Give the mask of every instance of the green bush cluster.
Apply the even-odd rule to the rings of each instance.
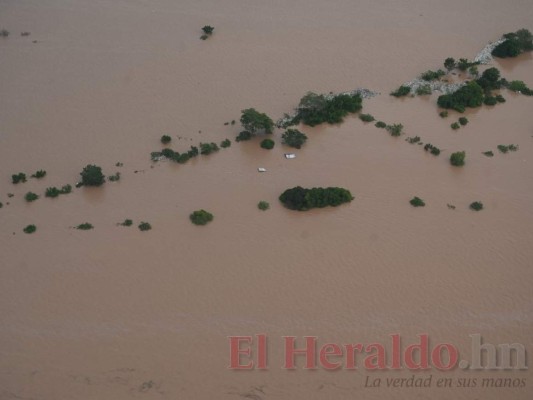
[[[451,128],[454,130],[456,130],[460,128],[460,125],[456,122],[455,122],[451,124]]]
[[[275,145],[275,143],[272,139],[266,138],[261,141],[260,146],[261,148],[269,150],[273,149]]]
[[[425,151],[429,151],[432,154],[436,156],[440,155],[441,150],[435,146],[429,143],[428,143],[424,145],[424,149]]]
[[[515,57],[524,52],[533,50],[533,36],[529,30],[525,29],[521,29],[513,33],[508,33],[503,36],[506,40],[494,48],[492,52],[492,55],[500,58]]]
[[[279,199],[284,205],[286,207],[293,210],[303,211],[315,208],[322,208],[328,206],[338,206],[344,203],[351,202],[354,198],[350,192],[346,189],[337,187],[319,188],[306,189],[299,186],[285,190],[279,197]]]
[[[214,27],[207,25],[203,27],[202,30],[204,33],[199,37],[203,40],[205,40],[210,37],[213,33],[214,29]]]
[[[460,117],[458,120],[459,124],[463,126],[467,125],[469,121],[468,120],[466,117]]]
[[[50,187],[46,189],[45,193],[45,197],[55,198],[62,194],[66,194],[71,193],[72,189],[72,187],[70,184],[66,184],[68,185],[64,185],[61,189],[59,189],[55,187]]]
[[[274,123],[270,117],[264,113],[259,112],[253,108],[242,110],[240,121],[244,129],[252,134],[256,133],[258,131],[263,131],[268,134],[273,133]]]
[[[10,34],[8,30],[4,29],[1,29],[0,32],[0,37],[7,38],[9,35]]]
[[[208,155],[214,152],[220,151],[219,150],[219,148],[217,144],[213,142],[209,143],[201,143],[199,144],[200,148],[200,154],[203,155]]]
[[[201,209],[202,210],[197,210],[192,213],[191,213],[189,217],[192,223],[196,225],[205,225],[210,222],[214,219],[214,216],[209,212],[205,210]]]
[[[533,90],[532,90],[522,81],[516,80],[509,82],[508,88],[512,91],[521,93],[528,96],[532,96],[533,94]]]
[[[81,182],[84,186],[101,186],[105,181],[105,176],[103,175],[101,167],[94,165],[87,165],[80,174],[82,179]]]
[[[486,70],[482,73],[481,77],[476,80],[476,83],[484,90],[487,95],[490,91],[500,89],[502,86],[502,81],[500,78],[500,71],[496,68],[493,67]]]
[[[269,209],[270,208],[270,204],[266,201],[260,201],[257,206],[259,210],[265,211]]]
[[[376,122],[375,126],[379,128],[386,128],[387,126],[387,124],[386,123],[382,121],[377,121],[379,122]]]
[[[452,153],[450,157],[450,161],[451,165],[456,166],[462,166],[466,163],[465,162],[466,153],[463,151],[459,152],[456,152]]]
[[[421,74],[421,79],[428,81],[438,80],[439,79],[446,74],[443,70],[440,69],[436,71],[429,70]]]
[[[171,142],[172,138],[171,137],[167,135],[163,135],[160,140],[162,144],[166,144],[165,145]]]
[[[411,90],[408,86],[405,86],[403,85],[394,91],[389,94],[396,97],[402,97],[407,95],[410,94]]]
[[[220,144],[220,147],[223,148],[227,148],[231,146],[231,141],[228,139],[223,140]]]
[[[359,117],[362,121],[367,122],[372,122],[376,119],[370,114],[363,114],[359,115]]]
[[[27,234],[31,234],[35,232],[37,229],[35,225],[31,224],[32,225],[27,225],[24,229],[23,227],[23,232]]]
[[[396,137],[401,135],[403,130],[403,125],[401,124],[391,124],[393,125],[388,125],[387,124],[386,129],[390,134],[390,135]]]
[[[303,133],[296,129],[287,129],[282,135],[282,139],[284,144],[288,145],[288,146],[300,149],[303,144],[307,141],[307,136]]]
[[[439,114],[439,115],[441,118],[445,118],[448,117],[449,114],[448,111],[441,111]]]
[[[113,175],[108,176],[108,180],[112,182],[114,182],[119,181],[121,176],[120,172],[117,172]]]
[[[431,95],[432,91],[431,86],[428,84],[424,85],[420,85],[416,90],[416,94],[420,96],[421,95]]]
[[[471,203],[469,207],[473,210],[475,211],[479,211],[483,209],[483,204],[481,202],[477,201],[472,203]]]
[[[141,231],[147,231],[152,229],[152,226],[147,222],[142,222],[138,225],[138,229]]]
[[[25,196],[25,200],[28,202],[32,202],[38,199],[39,197],[38,195],[32,192],[27,192]]]
[[[26,174],[24,173],[19,173],[17,174],[13,174],[12,177],[12,182],[13,184],[24,183],[27,181]]]
[[[483,154],[488,157],[493,157],[494,155],[495,154],[491,151],[486,151],[481,154]]]
[[[358,94],[351,95],[349,94],[342,94],[329,97],[309,92],[300,101],[297,114],[293,119],[292,123],[296,124],[300,122],[310,126],[315,126],[326,122],[330,124],[335,124],[343,122],[344,118],[350,113],[354,113],[358,111],[362,108],[362,97]]]
[[[420,142],[421,138],[418,136],[414,136],[416,137],[410,137],[406,138],[406,141],[411,144],[415,144],[419,142]]]
[[[443,64],[445,68],[449,71],[453,70],[456,66],[456,62],[454,58],[450,57],[448,58],[446,58]]]
[[[473,66],[476,66],[480,64],[480,62],[470,62],[468,59],[460,58],[456,65],[457,68],[462,71],[466,71],[467,70]]]
[[[241,131],[236,138],[236,142],[245,141],[250,140],[252,136],[251,132],[247,131]]]
[[[118,225],[128,227],[132,226],[133,222],[131,219],[125,219],[123,222],[118,224]]]
[[[94,228],[95,227],[91,224],[87,222],[86,223],[78,224],[80,225],[76,226],[76,229],[81,230],[90,230]]]
[[[505,154],[506,153],[509,151],[513,151],[513,152],[517,151],[519,147],[518,145],[511,144],[509,145],[498,145],[497,147],[500,152]]]
[[[483,90],[476,81],[472,81],[463,86],[455,92],[451,94],[440,95],[436,103],[442,108],[449,109],[453,109],[459,112],[464,112],[466,107],[474,108],[482,105],[484,96],[483,95]]]
[[[414,207],[423,207],[425,206],[425,202],[420,198],[416,196],[410,200],[410,204]]]
[[[31,179],[32,178],[40,179],[46,176],[47,172],[44,170],[39,170],[37,171],[31,175]]]

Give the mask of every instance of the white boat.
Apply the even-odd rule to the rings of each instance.
[[[258,168],[258,172],[266,172],[266,168],[260,167]]]
[[[296,154],[292,153],[286,153],[285,156],[287,159],[292,159],[296,158]]]

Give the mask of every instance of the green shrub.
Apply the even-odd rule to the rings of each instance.
[[[415,196],[410,200],[410,204],[414,207],[423,207],[425,206],[425,202],[420,198]]]
[[[428,70],[421,75],[421,79],[428,81],[438,80],[439,79],[446,74],[443,70],[439,69],[440,70],[434,71]]]
[[[448,111],[443,111],[439,113],[439,115],[441,118],[445,118],[448,117],[449,114]]]
[[[362,114],[358,116],[362,121],[367,122],[371,122],[375,120],[375,118],[370,114]]]
[[[85,186],[101,186],[105,181],[105,176],[103,175],[101,167],[94,165],[87,165],[80,174],[82,178],[82,184]]]
[[[466,117],[460,117],[458,121],[462,126],[463,126],[467,125],[469,121],[468,120]]]
[[[27,175],[23,173],[19,173],[17,174],[13,174],[12,177],[12,183],[14,184],[23,183],[27,181],[26,176]]]
[[[30,176],[33,178],[40,179],[46,176],[47,172],[43,170],[39,170]]]
[[[25,200],[28,202],[32,202],[38,199],[39,197],[38,195],[32,192],[27,192],[25,196]]]
[[[453,70],[456,66],[456,62],[454,58],[448,57],[450,58],[446,58],[444,62],[444,67],[449,71]]]
[[[212,142],[210,143],[200,143],[200,154],[204,155],[208,155],[219,150],[219,148],[217,144]]]
[[[206,35],[211,35],[213,33],[214,29],[214,27],[207,25],[203,27],[202,30]]]
[[[500,152],[503,153],[507,153],[509,151],[509,147],[505,145],[498,145],[497,147]]]
[[[166,148],[161,151],[161,154],[168,159],[173,159],[175,154],[174,150],[173,150],[169,148]]]
[[[307,136],[303,133],[296,129],[287,129],[282,135],[282,139],[284,144],[288,145],[288,146],[300,149],[302,145],[306,142],[307,138]]]
[[[417,88],[416,90],[416,94],[419,95],[430,95],[432,92],[431,86],[428,84],[424,85],[422,85]]]
[[[209,38],[209,35],[205,34],[202,34],[200,37],[201,40],[205,40]]]
[[[214,218],[212,214],[205,210],[201,209],[202,210],[197,210],[192,213],[189,217],[192,223],[196,225],[205,225],[213,220]]]
[[[271,139],[267,138],[263,140],[262,140],[260,144],[260,146],[261,148],[270,150],[271,149],[275,146],[275,142]]]
[[[115,182],[120,180],[120,172],[116,172],[114,175],[108,176],[109,181]]]
[[[10,34],[8,30],[4,29],[1,29],[0,32],[0,37],[7,38],[9,35]]]
[[[94,228],[95,227],[91,224],[87,222],[85,223],[79,224],[76,228],[76,229],[81,230],[90,230]]]
[[[298,113],[293,119],[293,124],[301,122],[310,126],[315,126],[323,123],[336,124],[341,123],[348,114],[358,112],[362,107],[362,97],[358,94],[351,95],[349,94],[341,94],[329,97],[309,92],[301,99],[298,108]]]
[[[198,147],[194,146],[191,146],[189,151],[187,153],[190,159],[191,158],[198,156],[199,152],[199,151]]]
[[[511,81],[508,87],[511,91],[518,92],[520,92],[527,88],[527,86],[523,81],[515,80],[513,81]]]
[[[23,232],[27,234],[31,234],[35,232],[37,229],[35,225],[31,224],[32,225],[27,225],[24,229],[23,227]]]
[[[470,204],[470,209],[477,211],[479,211],[483,209],[483,204],[480,202],[477,201]]]
[[[491,151],[488,151],[481,153],[488,157],[493,157],[494,155],[495,154]]]
[[[513,152],[518,150],[518,145],[510,144],[508,147],[510,151],[514,151]]]
[[[439,107],[447,109],[453,109],[459,112],[464,112],[466,107],[474,108],[482,105],[483,101],[483,89],[474,81],[472,81],[463,86],[455,92],[451,94],[440,95],[437,101]]]
[[[236,142],[245,141],[250,140],[252,136],[251,132],[247,131],[241,131],[236,138]]]
[[[394,124],[392,125],[387,125],[386,128],[387,130],[391,135],[392,136],[396,137],[401,135],[403,129],[403,125],[401,124]]]
[[[46,189],[45,193],[45,197],[48,197],[53,198],[57,197],[61,194],[60,190],[55,187],[50,187]]]
[[[462,71],[466,71],[468,69],[473,66],[479,65],[481,63],[477,62],[471,62],[466,59],[462,58],[460,58],[456,65],[458,69]]]
[[[69,184],[65,184],[67,185],[63,185],[60,191],[60,194],[67,194],[71,193],[72,190],[72,186]]]
[[[386,123],[382,121],[377,121],[379,122],[376,122],[375,126],[379,128],[386,128],[387,126],[387,124]]]
[[[479,73],[477,66],[473,65],[475,66],[471,66],[468,70],[468,72],[471,76],[475,77],[478,77]]]
[[[407,86],[402,85],[397,89],[389,94],[396,97],[402,97],[407,95],[410,94],[411,89]]]
[[[293,188],[285,190],[280,196],[279,199],[284,205],[286,207],[293,210],[303,211],[315,208],[322,208],[328,206],[338,206],[347,202],[351,202],[354,198],[348,190],[338,187],[318,188],[306,189],[298,186]]]
[[[162,144],[166,144],[165,145],[171,142],[172,138],[171,137],[167,135],[163,135],[160,140]]]
[[[498,102],[496,98],[492,96],[487,96],[486,98],[485,96],[484,103],[485,105],[492,106],[496,105]]]
[[[141,222],[138,226],[139,230],[142,231],[147,231],[152,229],[151,225],[147,222]]]
[[[497,68],[492,67],[488,69],[483,72],[481,77],[478,79],[476,81],[480,87],[487,91],[495,90],[501,88],[500,73]]]
[[[451,124],[451,128],[454,130],[456,130],[460,128],[460,125],[456,122],[455,122]]]
[[[436,156],[440,155],[441,150],[435,146],[429,143],[427,143],[426,145],[425,143],[424,149],[425,151],[429,151],[432,154]]]
[[[406,141],[411,144],[414,144],[420,142],[421,138],[418,136],[414,136],[416,137],[410,137],[406,138]]]
[[[153,161],[157,161],[164,155],[160,152],[151,152],[151,160]]]
[[[465,162],[466,153],[463,151],[459,152],[456,152],[452,153],[450,157],[450,161],[451,165],[456,166],[462,166],[466,163]]]
[[[253,108],[242,110],[242,114],[240,120],[242,125],[245,130],[253,134],[258,131],[263,130],[265,133],[270,134],[273,132],[274,124],[273,120],[265,114],[259,112]]]
[[[505,98],[500,94],[499,94],[495,96],[495,99],[498,101],[496,102],[502,103],[506,102]]]
[[[190,153],[191,152],[189,152],[185,153],[179,154],[175,160],[176,162],[180,164],[184,164],[191,158]]]
[[[132,226],[133,222],[131,219],[125,219],[123,222],[118,224],[118,225],[128,227]]]
[[[451,204],[447,204],[448,209],[456,210],[454,209],[456,209],[456,206]]]
[[[231,141],[228,139],[223,140],[220,144],[220,147],[223,148],[227,148],[231,146]]]
[[[266,201],[260,201],[257,206],[259,209],[264,211],[269,209],[270,207],[269,203]]]

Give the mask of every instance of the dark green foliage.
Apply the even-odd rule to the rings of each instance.
[[[414,207],[423,207],[425,206],[425,202],[420,198],[415,196],[410,200],[410,204]]]
[[[402,97],[407,95],[410,94],[411,89],[407,86],[403,86],[403,85],[394,91],[389,94],[396,97]]]
[[[247,131],[241,131],[236,138],[236,142],[245,141],[250,140],[252,136],[251,132]]]
[[[32,192],[27,192],[25,196],[25,200],[28,202],[32,202],[38,199],[39,197],[38,195]]]
[[[403,125],[401,124],[393,124],[391,125],[387,125],[386,128],[387,130],[391,135],[392,136],[396,137],[401,135],[403,129]]]
[[[189,217],[192,223],[196,225],[205,225],[213,220],[214,218],[212,214],[205,210],[201,209],[201,210],[194,211]]]
[[[115,182],[120,180],[120,176],[121,176],[120,172],[116,172],[114,175],[108,176],[109,181]]]
[[[505,145],[498,145],[497,147],[500,152],[503,153],[507,153],[509,151],[509,147]]]
[[[454,58],[448,57],[450,58],[446,58],[444,62],[444,67],[449,71],[453,70],[455,68],[456,64],[456,62]]]
[[[187,153],[190,159],[191,158],[198,156],[199,152],[199,151],[198,147],[195,146],[191,146],[190,150]]]
[[[307,136],[303,133],[296,129],[287,129],[282,135],[282,137],[283,143],[287,145],[295,148],[300,149],[302,145],[306,142],[307,138]]]
[[[265,201],[260,201],[257,206],[260,210],[264,211],[269,209],[270,207],[269,203]]]
[[[417,88],[416,90],[416,94],[419,95],[430,95],[432,92],[431,86],[428,84],[424,85],[422,85]]]
[[[264,132],[269,134],[273,132],[274,124],[273,120],[265,114],[259,112],[253,108],[242,110],[240,121],[245,130],[253,134],[258,131],[263,130]]]
[[[213,33],[214,29],[214,27],[207,25],[203,27],[202,30],[206,35],[211,35]]]
[[[151,160],[153,161],[157,161],[164,155],[160,152],[151,152]]]
[[[493,67],[488,69],[483,72],[481,77],[478,79],[476,81],[480,87],[484,89],[487,92],[501,88],[500,75],[500,71],[496,68]]]
[[[45,193],[45,197],[48,197],[53,198],[57,197],[61,194],[59,189],[58,189],[55,187],[50,187],[46,189]]]
[[[234,120],[232,120],[231,123],[231,125],[235,125],[236,121]]]
[[[496,97],[491,96],[487,96],[486,98],[485,96],[484,103],[485,105],[492,106],[496,105],[498,103],[498,99],[497,101]]]
[[[494,155],[495,154],[491,151],[488,151],[481,153],[488,157],[493,157]]]
[[[414,136],[416,137],[410,137],[406,138],[406,141],[411,144],[414,144],[420,142],[420,140],[421,140],[419,136]]]
[[[494,48],[492,52],[493,56],[501,58],[514,57],[518,56],[522,51],[520,45],[517,40],[513,39],[507,39]]]
[[[297,116],[293,119],[293,123],[303,122],[305,124],[311,126],[315,126],[325,122],[332,124],[341,123],[346,116],[350,113],[354,113],[358,111],[362,108],[362,99],[360,95],[356,94],[352,95],[346,94],[342,94],[330,97],[309,92],[300,101]]]
[[[460,58],[456,65],[458,69],[462,71],[466,71],[468,69],[473,66],[479,65],[481,63],[477,62],[471,62],[466,59],[462,58]]]
[[[367,122],[371,122],[375,120],[375,118],[370,114],[361,114],[359,117],[362,121]]]
[[[271,139],[268,138],[261,141],[260,146],[261,148],[270,150],[271,149],[274,147],[275,143],[272,139]]]
[[[210,143],[200,143],[200,154],[204,155],[208,155],[219,150],[219,148],[217,144],[212,142]]]
[[[32,224],[33,225],[27,225],[23,230],[23,232],[27,234],[31,234],[35,232],[37,230],[36,226]]]
[[[421,75],[421,79],[428,81],[438,80],[439,79],[446,74],[443,70],[439,69],[440,70],[434,71],[428,70]]]
[[[354,198],[348,190],[338,187],[318,188],[306,189],[298,186],[287,190],[286,190],[280,195],[279,199],[288,209],[303,211],[315,208],[322,208],[328,206],[338,206],[341,204],[352,201]]]
[[[223,140],[220,144],[220,147],[223,148],[227,148],[231,146],[231,141],[228,139]]]
[[[14,194],[13,193],[9,193],[7,194],[8,198],[10,198],[14,197]]]
[[[121,223],[118,224],[118,225],[127,227],[132,226],[133,222],[131,219],[127,219],[125,220]]]
[[[10,34],[8,30],[4,29],[0,30],[0,37],[7,38],[9,35]]]
[[[152,229],[151,225],[147,222],[141,222],[138,226],[139,230],[142,231],[147,231]]]
[[[518,150],[519,146],[518,148],[518,145],[511,144],[507,147],[509,147],[509,150],[514,152]]]
[[[462,166],[465,164],[465,160],[466,154],[463,150],[462,152],[458,152],[452,153],[450,157],[450,161],[451,165],[456,166]]]
[[[168,159],[173,159],[174,157],[175,152],[171,149],[170,148],[166,148],[161,151],[161,154]]]
[[[477,77],[479,75],[479,71],[477,67],[478,66],[472,66],[468,69],[468,73],[472,76]]]
[[[456,130],[460,128],[460,125],[456,122],[455,122],[451,124],[451,128],[454,130]]]
[[[464,126],[468,124],[469,121],[468,120],[466,117],[460,117],[458,121],[459,121],[460,124]]]
[[[19,173],[17,174],[13,174],[12,177],[12,183],[14,184],[23,183],[27,181],[26,176],[27,175],[23,173]]]
[[[39,170],[30,176],[33,178],[40,179],[46,176],[47,172],[43,170]]]
[[[209,38],[209,35],[205,34],[203,34],[200,36],[201,40],[205,40]]]
[[[114,165],[117,167],[122,167],[123,165],[123,163],[122,162],[118,162]]]
[[[515,81],[511,81],[508,87],[511,91],[518,92],[520,92],[527,88],[527,86],[523,81],[517,80],[513,80]]]
[[[483,209],[483,204],[481,202],[477,201],[470,204],[470,209],[477,211],[479,211]]]
[[[496,99],[498,103],[502,103],[506,102],[506,99],[500,94],[499,94],[495,96],[495,100]]]
[[[432,154],[436,156],[440,155],[441,150],[435,146],[429,143],[428,143],[424,145],[424,149],[425,151],[429,151]]]
[[[90,230],[94,228],[93,225],[87,222],[85,223],[79,224],[76,228],[76,229],[81,230]]]
[[[379,122],[376,122],[375,126],[379,128],[386,128],[387,126],[387,124],[386,123],[382,121],[377,121]]]
[[[80,174],[82,178],[82,184],[85,186],[98,186],[102,185],[105,181],[105,176],[103,175],[101,167],[94,165],[87,165]]]
[[[439,115],[441,118],[445,118],[448,117],[449,114],[448,111],[443,111],[439,113]]]
[[[167,135],[163,135],[160,140],[161,140],[161,143],[165,144],[165,145],[171,142],[172,138],[171,137]]]
[[[459,112],[464,112],[466,107],[470,107],[472,108],[481,106],[483,101],[483,90],[476,82],[472,81],[463,86],[454,93],[439,96],[437,103],[438,103],[439,107],[447,109],[453,109]]]
[[[173,160],[180,164],[184,164],[191,158],[190,154],[190,150],[189,152],[180,154],[176,157]]]

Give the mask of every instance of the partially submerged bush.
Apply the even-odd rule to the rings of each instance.
[[[470,209],[477,211],[479,211],[483,209],[483,204],[481,202],[477,201],[470,204]]]
[[[142,231],[147,231],[152,229],[151,225],[147,222],[141,222],[138,226],[139,230]]]
[[[245,141],[250,140],[252,136],[251,132],[247,131],[241,131],[236,138],[236,142]]]
[[[331,96],[320,95],[310,92],[301,98],[298,108],[298,114],[292,119],[294,124],[301,122],[310,126],[315,126],[323,123],[336,124],[341,123],[348,114],[358,112],[362,107],[362,97],[358,94],[342,94]]]
[[[402,85],[397,89],[389,94],[396,97],[402,97],[407,95],[410,94],[411,89],[410,88],[410,87]]]
[[[27,234],[31,234],[35,232],[37,229],[35,225],[31,224],[32,225],[27,225],[24,229],[23,227],[23,232]]]
[[[441,150],[435,146],[429,143],[428,143],[424,145],[424,150],[429,152],[434,155],[437,156],[440,154]]]
[[[519,147],[518,145],[511,144],[509,145],[499,145],[497,146],[498,150],[502,153],[506,153],[509,151],[517,151]]]
[[[212,214],[205,210],[201,209],[202,210],[197,210],[192,213],[189,217],[192,223],[196,225],[205,225],[213,220],[214,218]]]
[[[87,222],[85,223],[79,224],[76,228],[76,229],[81,230],[90,230],[94,228],[95,227],[91,224]]]
[[[423,207],[425,206],[425,202],[420,198],[415,196],[410,200],[410,204],[414,207]]]
[[[466,153],[463,151],[459,152],[456,152],[452,153],[450,157],[450,161],[451,165],[456,166],[462,166],[466,163],[465,162]]]
[[[208,155],[219,150],[219,148],[217,144],[212,142],[210,143],[200,143],[200,154],[204,155]]]
[[[375,126],[379,128],[386,128],[387,126],[387,124],[386,123],[382,121],[377,121],[379,122],[376,122]]]
[[[495,154],[491,151],[486,151],[481,154],[483,154],[488,157],[493,157],[494,155]]]
[[[8,30],[4,29],[1,29],[0,32],[0,37],[7,38],[9,35],[10,34]]]
[[[38,195],[32,192],[27,192],[25,196],[25,200],[28,202],[32,202],[38,199],[39,197]]]
[[[428,81],[438,80],[439,79],[446,74],[443,70],[439,69],[440,70],[434,71],[429,70],[421,74],[421,79]]]
[[[484,101],[483,101],[485,105],[492,106],[496,105],[498,102],[496,98],[497,97],[490,96],[486,96],[488,97],[485,97]]]
[[[256,133],[258,131],[263,131],[268,134],[273,133],[274,123],[270,117],[264,113],[259,112],[253,108],[242,110],[240,121],[244,129],[252,134]]]
[[[14,184],[23,183],[27,181],[25,173],[20,173],[16,174],[13,174],[12,177],[12,183]]]
[[[414,144],[420,142],[421,138],[418,136],[414,136],[416,137],[410,137],[406,138],[406,141],[411,144]]]
[[[513,33],[508,33],[503,35],[506,40],[494,48],[492,52],[492,56],[503,58],[511,57],[515,57],[524,52],[533,50],[533,36],[529,30],[525,29],[521,29]]]
[[[269,209],[270,207],[269,203],[266,201],[260,201],[257,206],[260,210],[264,211]]]
[[[133,222],[131,219],[125,219],[123,222],[118,224],[118,225],[128,227],[132,226]]]
[[[515,80],[510,82],[508,88],[512,91],[516,92],[520,92],[527,88],[527,86],[523,81],[517,80]]]
[[[460,128],[460,125],[456,122],[455,122],[451,124],[451,128],[454,130],[456,130]]]
[[[120,172],[116,172],[114,175],[108,176],[109,181],[115,182],[120,180],[120,176],[121,176]]]
[[[228,139],[223,140],[220,144],[220,147],[223,148],[227,148],[231,146],[231,141]]]
[[[80,174],[82,178],[82,184],[85,186],[101,186],[105,181],[105,176],[103,175],[101,167],[94,165],[87,165]]]
[[[444,62],[444,67],[449,71],[453,70],[456,66],[456,62],[454,58],[448,57],[450,58],[446,58]]]
[[[296,129],[287,129],[282,135],[282,139],[284,144],[288,145],[288,146],[300,149],[302,145],[306,142],[307,138],[307,136],[303,133]]]
[[[455,92],[451,94],[440,95],[437,101],[439,107],[447,109],[453,109],[459,112],[464,112],[466,107],[474,108],[482,105],[483,99],[483,89],[474,81],[472,81],[463,86]]]
[[[375,120],[375,118],[370,114],[361,114],[359,117],[362,121],[367,122],[371,122]]]
[[[500,78],[500,71],[496,68],[493,67],[488,69],[483,72],[481,77],[478,79],[476,81],[480,87],[484,89],[486,92],[490,92],[492,90],[496,90],[501,88],[502,84]]]
[[[284,205],[286,207],[293,210],[303,211],[315,208],[322,208],[328,206],[338,206],[344,203],[351,202],[354,198],[347,189],[337,187],[319,188],[306,189],[299,186],[286,190],[280,195],[279,199]]]
[[[481,63],[479,62],[470,62],[468,59],[460,58],[456,65],[458,69],[462,71],[466,71],[468,69],[473,66],[479,65]]]
[[[386,128],[387,130],[391,135],[392,136],[396,137],[401,135],[403,129],[403,125],[401,124],[393,124],[391,125],[387,125]]]
[[[171,137],[167,135],[163,135],[160,140],[162,144],[166,144],[165,145],[171,142],[172,138]]]
[[[262,140],[260,144],[260,146],[261,148],[270,150],[271,149],[275,146],[275,142],[271,139],[267,138],[263,140]]]
[[[424,85],[422,85],[417,88],[416,90],[416,94],[419,95],[430,95],[432,92],[431,86],[428,84]]]
[[[40,179],[46,176],[47,172],[44,170],[39,170],[37,171],[31,175],[31,179],[32,178]]]
[[[443,111],[439,113],[439,115],[441,118],[445,118],[448,117],[449,114],[448,111]]]
[[[469,121],[468,120],[466,117],[460,117],[458,121],[462,126],[463,126],[467,125]]]
[[[211,35],[213,33],[214,29],[215,28],[209,25],[207,25],[203,27],[202,30],[205,33],[203,34]]]

